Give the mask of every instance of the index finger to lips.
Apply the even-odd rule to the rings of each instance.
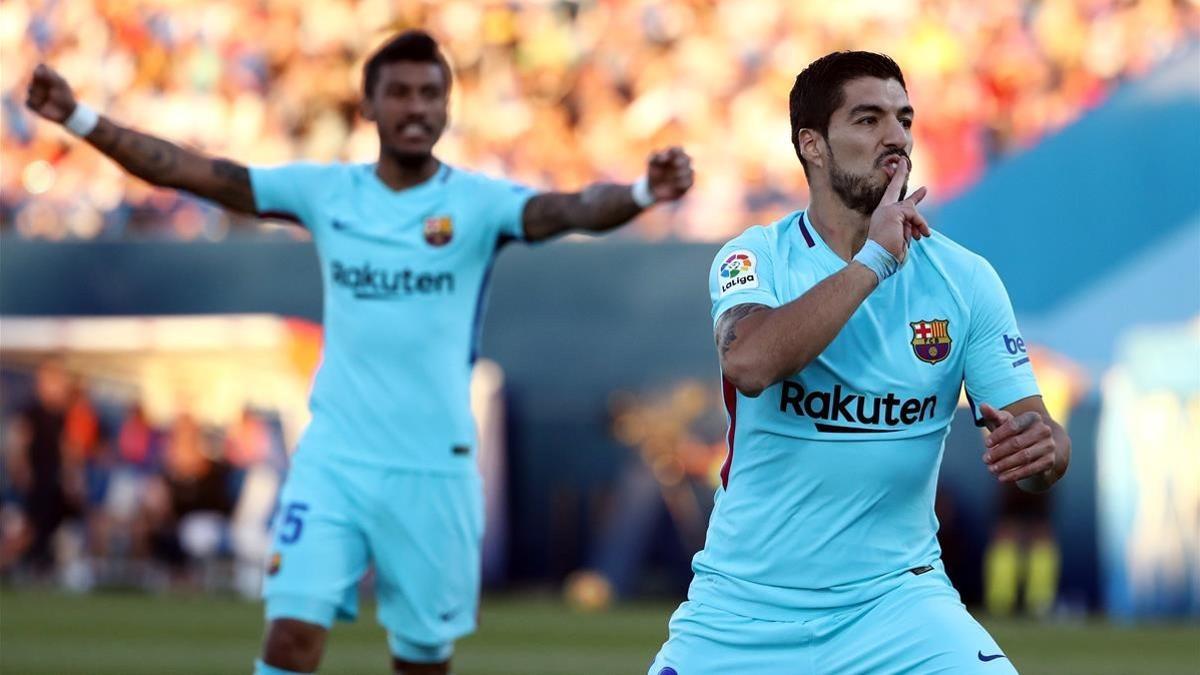
[[[908,174],[908,163],[903,161],[898,163],[896,170],[893,174],[879,205],[883,206],[896,203],[899,199],[899,197]]]

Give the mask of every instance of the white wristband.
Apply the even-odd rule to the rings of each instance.
[[[85,103],[79,102],[70,116],[62,125],[77,137],[83,138],[90,134],[98,124],[99,120],[99,116],[97,112]]]
[[[876,241],[868,239],[858,253],[853,257],[853,261],[859,262],[876,274],[880,283],[900,269],[900,262],[888,251]]]
[[[644,209],[649,207],[656,203],[657,199],[653,194],[650,189],[647,176],[644,175],[631,185],[631,194],[632,198],[637,205]]]

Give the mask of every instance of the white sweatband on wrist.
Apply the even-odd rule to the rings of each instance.
[[[859,262],[876,274],[880,283],[898,270],[900,266],[899,261],[888,251],[876,241],[868,239],[859,252],[853,257],[853,261]]]
[[[99,121],[99,114],[92,108],[83,102],[77,103],[73,112],[62,125],[77,137],[83,138],[90,134],[96,127]]]
[[[640,207],[644,209],[650,207],[658,201],[651,191],[649,186],[648,177],[644,175],[631,185],[631,196],[635,203]]]

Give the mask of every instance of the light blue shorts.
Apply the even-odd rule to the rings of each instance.
[[[1012,675],[1017,672],[984,628],[969,615],[949,581],[939,569],[906,579],[904,585],[862,606],[804,620],[768,621],[746,617],[689,601],[682,604],[670,619],[669,637],[652,664],[648,675],[726,675],[734,673],[785,675],[924,674],[942,673],[992,675]]]
[[[477,473],[442,474],[307,462],[301,457],[293,464],[282,489],[274,524],[264,592],[267,619],[288,618],[330,627],[335,619],[354,620],[358,612],[358,583],[373,563],[376,576],[379,622],[388,632],[391,651],[396,657],[415,662],[437,662],[450,658],[455,640],[475,630],[480,590],[480,554],[484,520],[481,479]]]

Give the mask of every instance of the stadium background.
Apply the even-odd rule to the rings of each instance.
[[[58,565],[46,576],[7,562],[0,604],[0,668],[9,672],[228,672],[250,662],[259,630],[257,605],[227,598],[253,589],[263,553],[261,533],[284,454],[305,422],[304,395],[319,346],[320,296],[314,258],[303,234],[281,226],[233,231],[228,215],[204,203],[124,178],[113,163],[22,110],[25,78],[40,59],[62,70],[81,99],[134,126],[247,162],[372,158],[374,131],[354,116],[360,60],[389,30],[420,25],[439,35],[456,68],[451,128],[437,148],[443,159],[544,187],[574,188],[595,179],[630,180],[653,147],[680,142],[696,157],[697,185],[681,206],[656,209],[616,235],[506,251],[498,262],[482,347],[491,365],[477,375],[476,402],[488,442],[489,530],[483,629],[461,647],[463,672],[632,672],[651,657],[688,575],[687,560],[701,541],[723,434],[704,276],[718,243],[749,224],[766,221],[806,202],[802,175],[787,139],[786,95],[796,71],[833,48],[866,48],[890,53],[903,65],[916,109],[914,184],[930,184],[934,226],[989,258],[1005,278],[1051,408],[1068,426],[1076,446],[1071,471],[1054,492],[1052,514],[1063,565],[1055,610],[1039,622],[996,619],[989,624],[1024,672],[1195,672],[1200,594],[1200,194],[1194,160],[1200,153],[1200,12],[1197,2],[1074,0],[967,2],[405,2],[8,2],[0,6],[3,157],[0,164],[0,378],[6,459],[20,453],[12,419],[30,399],[39,364],[60,364],[79,385],[77,420],[63,448],[79,471],[81,517],[61,528]],[[177,454],[229,469],[222,509],[179,523],[184,558],[173,566],[133,555],[130,497],[117,498],[125,476],[160,474]],[[981,602],[984,554],[999,498],[978,461],[979,433],[960,421],[947,443],[939,506],[948,566],[969,605]],[[335,639],[328,672],[369,672],[383,645],[367,621]],[[5,546],[19,527],[18,490],[5,463]],[[561,595],[577,607],[617,606],[595,616],[570,612]],[[177,622],[195,635],[169,639],[161,629]]]

